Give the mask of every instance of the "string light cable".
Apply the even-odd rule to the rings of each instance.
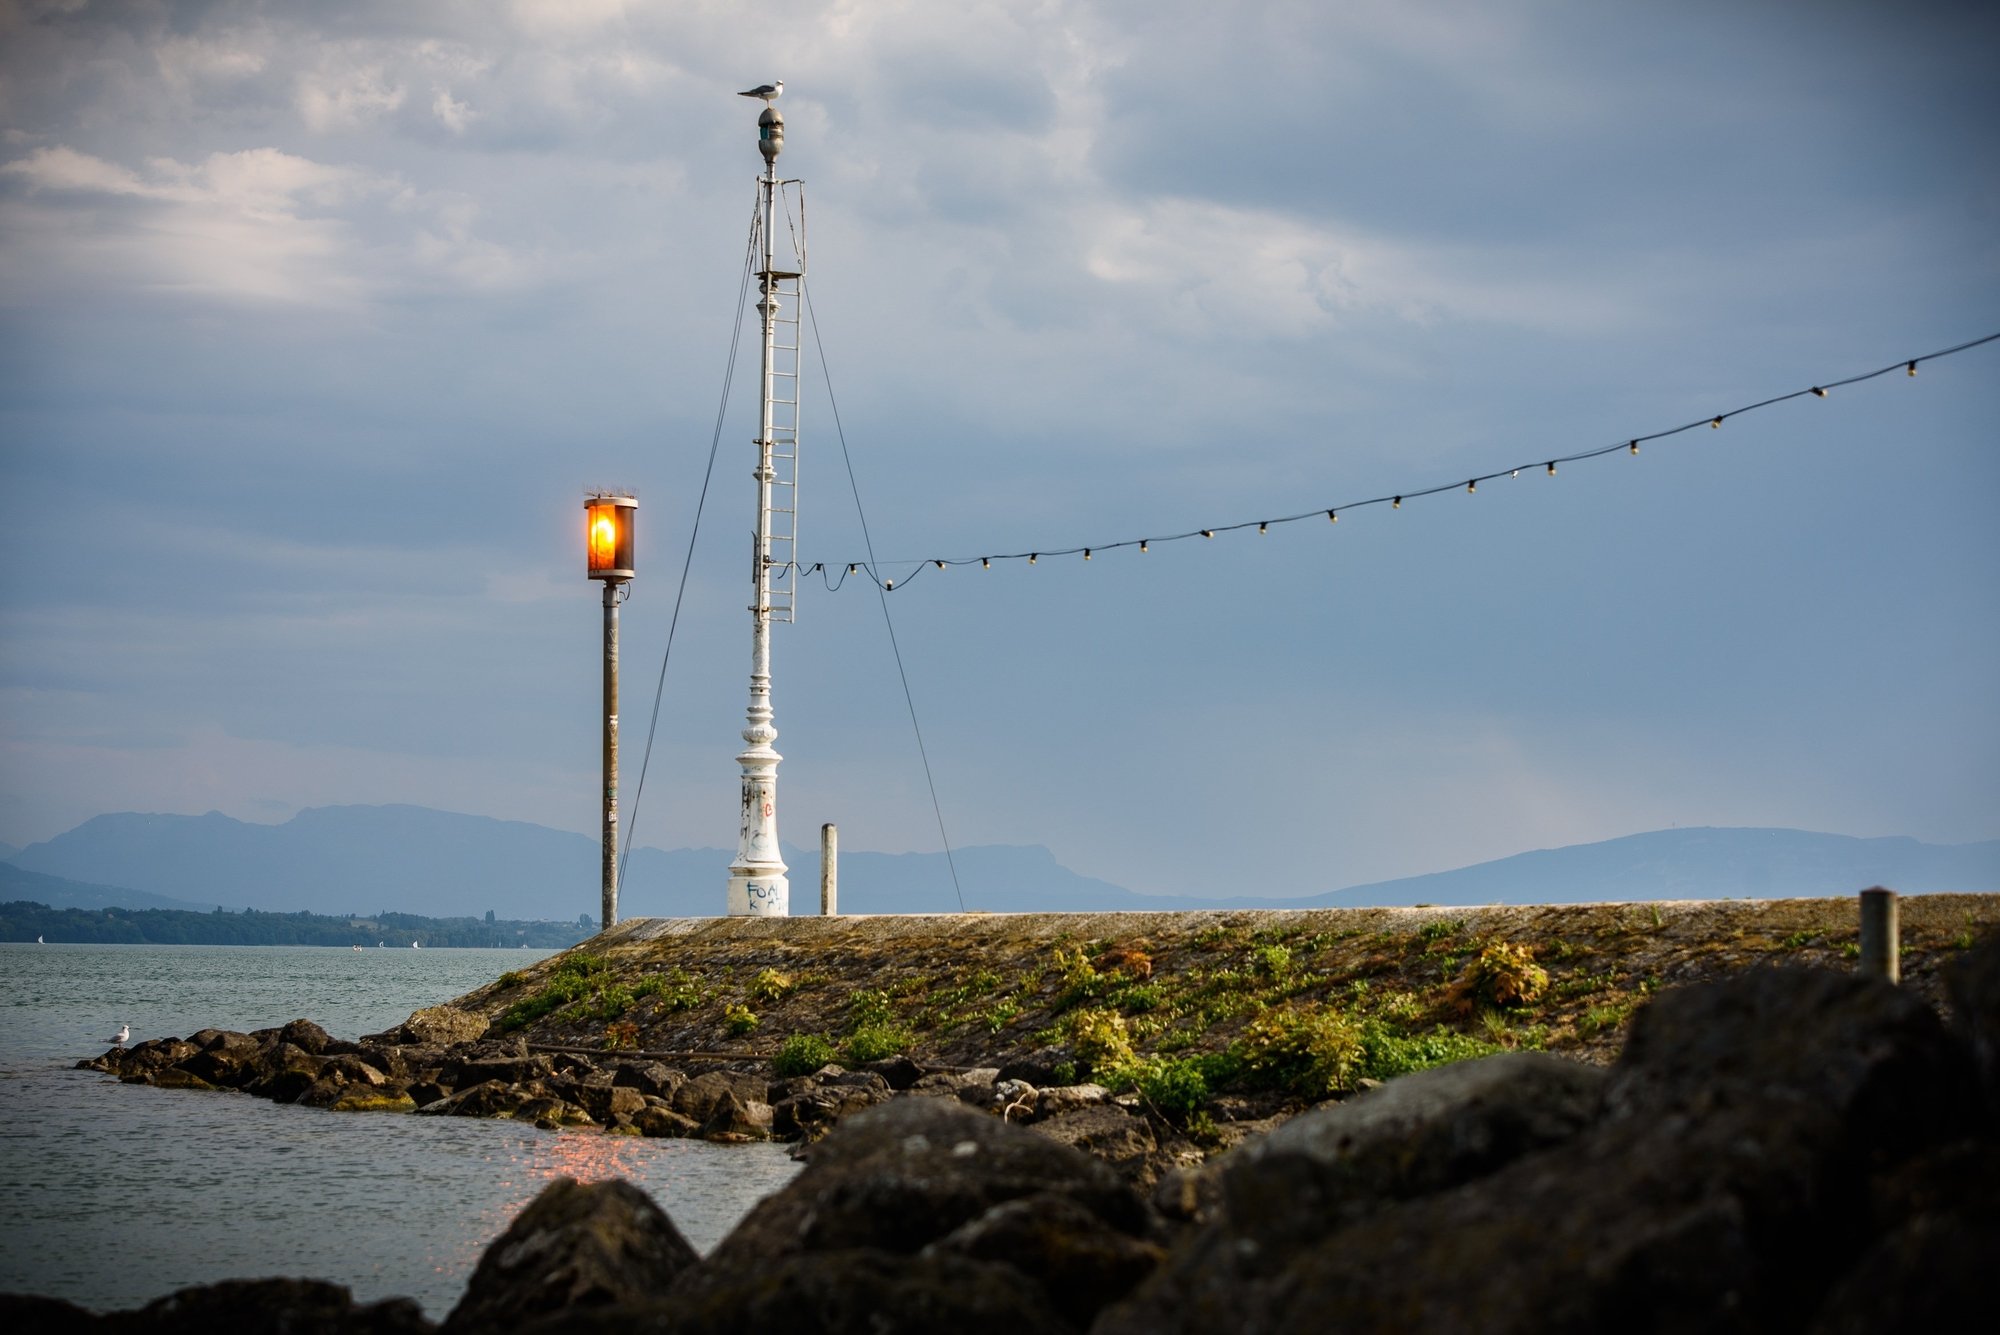
[[[886,596],[894,587],[894,581],[878,582],[878,598],[916,741],[939,833],[960,912],[966,910],[951,843],[947,831],[917,713]],[[867,567],[872,571],[875,566],[874,550],[838,408],[808,286],[801,276],[800,292],[828,396],[828,401],[868,555]],[[864,563],[857,562],[849,566],[850,572]],[[803,196],[801,191],[801,214],[803,210]]]
[[[618,883],[622,887],[638,824],[638,815],[655,738],[671,651],[688,583],[696,543],[715,466],[735,368],[741,344],[748,293],[761,222],[755,205],[744,258],[736,311],[710,449],[681,568],[653,700],[638,780],[626,814],[625,839],[618,866]]]
[[[804,566],[804,574],[818,574],[828,591],[838,591],[850,577],[863,576],[885,594],[903,589],[925,570],[942,571],[948,567],[976,565],[989,570],[995,562],[1023,561],[1033,567],[1043,558],[1080,556],[1084,559],[1127,547],[1146,553],[1155,545],[1251,529],[1263,534],[1274,526],[1321,518],[1336,523],[1341,513],[1381,505],[1400,510],[1406,502],[1454,491],[1476,494],[1480,483],[1502,478],[1517,478],[1523,470],[1539,469],[1555,477],[1558,465],[1585,461],[1620,452],[1637,455],[1642,445],[1705,427],[1718,430],[1726,420],[1806,396],[1825,400],[1830,390],[1858,384],[1901,371],[1914,378],[1919,366],[2000,340],[2000,331],[1929,353],[1900,359],[1878,369],[1837,379],[1820,381],[1807,388],[1775,395],[1725,412],[1710,414],[1674,427],[1622,438],[1614,443],[1511,466],[1457,480],[1356,501],[1344,502],[1271,518],[1213,525],[1150,537],[966,557],[935,557],[878,564],[870,544],[867,559],[835,563],[817,562]],[[879,573],[885,568],[903,572],[890,578]]]

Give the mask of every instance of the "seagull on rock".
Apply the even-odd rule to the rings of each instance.
[[[758,98],[769,104],[778,96],[782,94],[784,85],[782,79],[769,83],[763,84],[751,89],[742,91],[739,95],[747,97]]]
[[[124,1023],[112,1038],[111,1043],[115,1046],[124,1046],[130,1037],[130,1028],[129,1023]]]

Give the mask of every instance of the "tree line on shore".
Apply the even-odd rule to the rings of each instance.
[[[436,918],[389,912],[363,917],[216,909],[208,913],[175,910],[107,908],[54,908],[30,900],[0,904],[0,942],[232,945],[377,946],[467,947],[561,949],[575,944],[591,934],[595,926],[584,917],[562,921],[497,920],[490,911],[486,918]]]

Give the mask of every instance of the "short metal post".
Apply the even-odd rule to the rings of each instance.
[[[1897,896],[1893,890],[1876,887],[1860,892],[1860,967],[1864,974],[1881,977],[1893,984],[1899,983],[1899,933]]]
[[[838,839],[836,826],[831,823],[822,824],[821,835],[821,915],[830,917],[837,915],[837,873]]]

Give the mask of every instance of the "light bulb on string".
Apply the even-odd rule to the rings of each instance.
[[[1823,399],[1827,397],[1827,391],[1824,387],[1814,386],[1811,391],[1814,396]]]
[[[1717,415],[1709,423],[1712,429],[1719,429],[1724,419],[1722,415]]]
[[[893,579],[885,580],[884,587],[885,592],[889,591],[893,591],[894,585]]]
[[[1092,550],[1086,547],[1083,551],[1083,559],[1087,561],[1092,560]]]
[[[1213,531],[1209,529],[1204,529],[1200,531],[1202,537],[1206,539],[1212,539],[1214,535]]]
[[[1337,523],[1337,510],[1330,509],[1326,512],[1329,523]]]
[[[981,558],[981,563],[982,569],[990,569],[990,558]]]
[[[1467,481],[1466,490],[1468,494],[1476,494],[1476,479]]]
[[[1552,477],[1556,475],[1557,469],[1555,462],[1551,461],[1546,464],[1546,471],[1547,475]]]
[[[1402,502],[1402,496],[1396,496],[1392,498],[1392,509],[1400,509]]]
[[[1510,477],[1517,479],[1520,471],[1517,467],[1510,471]]]
[[[1914,378],[1917,374],[1917,363],[1914,359],[1907,363],[1907,375]]]
[[[1634,439],[1628,443],[1629,453],[1634,456],[1638,454],[1640,449],[1638,440]]]
[[[1038,554],[1032,552],[1028,559],[1028,563],[1032,566],[1038,561]]]
[[[854,564],[849,564],[847,568],[847,573],[850,577],[855,574],[857,570],[857,566]]]
[[[935,560],[934,564],[937,569],[941,571],[945,568],[946,563],[942,560]]]
[[[1149,540],[1142,540],[1139,545],[1139,550],[1141,553],[1145,553],[1149,552]]]
[[[1258,523],[1258,533],[1262,535],[1266,534],[1268,530],[1268,521]]]

